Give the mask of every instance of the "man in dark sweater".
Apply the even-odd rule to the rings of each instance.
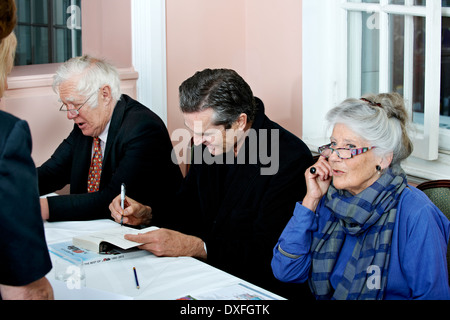
[[[126,236],[130,240],[145,243],[140,247],[160,256],[191,256],[202,259],[211,265],[286,297],[297,296],[310,296],[309,289],[301,285],[282,284],[273,277],[270,265],[273,247],[292,213],[296,203],[306,192],[304,173],[307,167],[312,164],[312,156],[306,145],[297,137],[269,119],[265,114],[263,102],[254,96],[248,84],[233,70],[221,69],[211,70],[207,69],[186,80],[180,87],[180,104],[186,126],[193,136],[193,162],[179,192],[172,202],[167,204],[167,212],[160,216],[149,207],[127,198],[127,208],[122,212],[118,196],[110,206],[111,213],[117,222],[123,213],[126,221],[133,224],[140,223],[143,218],[152,218],[152,224],[166,228],[136,236]]]

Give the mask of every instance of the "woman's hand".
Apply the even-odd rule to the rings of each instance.
[[[331,183],[332,177],[332,170],[330,165],[324,157],[320,156],[319,160],[311,167],[307,169],[305,173],[305,177],[307,188],[307,193],[303,201],[303,206],[304,206],[315,212],[315,211],[320,200],[326,193]],[[314,170],[310,169],[314,168]]]

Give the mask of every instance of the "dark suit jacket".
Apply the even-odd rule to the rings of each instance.
[[[0,283],[5,285],[20,286],[26,285],[43,277],[51,270],[51,263],[46,243],[41,215],[37,182],[36,168],[31,156],[31,137],[28,125],[25,121],[19,119],[7,113],[0,111],[0,251]]]
[[[65,195],[48,198],[50,213],[50,221],[61,220],[87,220],[111,217],[108,207],[113,198],[120,193],[122,183],[126,183],[127,195],[140,202],[150,205],[155,213],[159,212],[178,190],[182,179],[182,175],[178,164],[172,162],[171,154],[172,150],[172,144],[165,125],[159,117],[146,107],[126,95],[122,95],[116,106],[112,116],[104,155],[99,192],[87,193],[87,185],[93,138],[83,135],[80,129],[75,125],[73,130],[57,149],[50,159],[38,168],[40,194],[47,194],[63,188],[66,184],[70,184],[70,195]]]
[[[223,270],[285,296],[289,295],[290,288],[297,291],[297,295],[301,295],[298,285],[289,288],[275,279],[271,270],[272,249],[292,214],[297,201],[302,200],[306,192],[304,172],[312,163],[312,155],[306,145],[297,137],[269,119],[265,116],[263,103],[257,98],[258,112],[252,127],[257,132],[257,140],[249,135],[235,162],[240,162],[239,157],[245,154],[245,164],[223,164],[197,163],[195,156],[197,151],[211,157],[206,148],[199,146],[194,148],[194,162],[191,166],[177,199],[178,207],[172,210],[171,221],[160,222],[171,228],[199,237],[205,241],[207,248],[207,262]],[[267,150],[279,150],[279,168],[275,174],[263,175],[261,169],[269,167],[263,157],[268,152],[261,148],[256,162],[252,158],[256,152],[249,152],[249,146],[261,145],[268,145]],[[311,291],[307,287],[303,289],[309,296]],[[276,158],[276,151],[270,155]],[[272,145],[272,136],[276,139]],[[279,139],[275,138],[278,131]]]

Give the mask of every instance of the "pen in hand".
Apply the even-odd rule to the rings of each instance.
[[[126,193],[125,185],[126,184],[122,183],[121,188],[121,201],[122,215],[120,223],[122,227],[123,224],[123,217],[124,205]]]

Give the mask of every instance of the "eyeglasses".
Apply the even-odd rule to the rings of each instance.
[[[70,109],[69,109],[68,105],[67,105],[63,103],[60,108],[59,111],[68,112],[72,115],[79,115],[79,111],[89,100],[97,91],[95,92],[89,96],[85,102],[81,104],[78,108]]]
[[[377,148],[374,146],[370,147],[356,148],[331,148],[331,144],[327,144],[329,145],[325,145],[318,148],[320,155],[326,157],[324,158],[329,158],[332,154],[333,152],[337,152],[336,153],[339,158],[344,160],[353,158],[353,157],[364,153],[372,149]]]

